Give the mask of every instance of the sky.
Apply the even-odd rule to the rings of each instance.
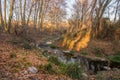
[[[71,9],[73,9],[72,6],[75,2],[74,0],[67,0],[67,6],[68,6],[67,10],[68,16],[67,15],[68,19],[71,15],[73,10]],[[113,11],[112,13],[113,9],[114,8],[110,8],[110,11],[108,12],[111,12],[110,16],[110,20],[114,20],[115,14]],[[108,17],[108,15],[106,14],[104,14],[103,17]],[[114,1],[115,0],[111,1],[114,2]],[[114,5],[115,5],[114,3],[113,7]]]
[[[68,5],[67,11],[68,17],[67,17],[68,19],[71,15],[73,10],[72,5],[76,2],[73,0],[67,0],[67,7]]]
[[[66,0],[67,6],[66,11],[67,9],[67,18],[70,18],[71,15],[73,10],[71,9],[73,9],[72,6],[75,2],[74,0]],[[4,0],[2,0],[2,10],[4,9],[4,5],[3,7],[4,3]],[[114,13],[112,13],[110,18],[113,19],[114,17]],[[7,15],[9,15],[9,7],[7,10]],[[107,17],[107,15],[104,15],[104,17]],[[11,3],[6,3],[9,4]],[[112,8],[111,11],[113,10]],[[11,0],[7,0],[9,1]],[[7,6],[9,6],[8,4]],[[4,11],[3,10],[3,12],[4,12]],[[3,13],[3,15],[4,15],[4,14]]]

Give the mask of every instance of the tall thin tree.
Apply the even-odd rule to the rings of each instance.
[[[11,21],[12,19],[14,6],[15,0],[12,0],[11,3],[10,8],[10,12],[8,22],[8,31],[10,34],[10,30],[12,25],[11,26]]]

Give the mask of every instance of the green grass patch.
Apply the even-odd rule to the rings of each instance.
[[[55,72],[51,63],[48,63],[48,64],[44,66],[44,70],[51,74],[54,74]]]
[[[58,59],[57,57],[52,56],[50,57],[49,57],[48,61],[56,65],[60,65],[61,63]]]
[[[88,53],[84,51],[85,52],[81,52],[82,55],[88,55]]]
[[[114,55],[106,57],[111,61],[114,62],[116,62],[120,63],[120,51],[119,51]]]
[[[66,65],[65,74],[66,74],[72,78],[75,79],[81,79],[83,77],[81,76],[82,70],[80,66],[79,68],[79,64],[75,63],[74,64],[70,64]]]
[[[56,71],[55,71],[52,63],[49,63],[45,65],[39,65],[38,68],[39,70],[44,72],[47,73],[52,74],[56,74]]]
[[[72,50],[69,52],[73,55],[76,53],[74,52],[76,51]]]
[[[51,56],[48,60],[51,64],[50,64],[44,67],[47,67],[44,69],[50,72],[53,72],[57,74],[60,74],[67,75],[72,78],[75,79],[81,79],[82,78],[81,73],[82,73],[82,69],[79,65],[78,63],[65,64],[59,61],[57,57],[55,57]],[[54,70],[53,71],[53,69],[54,69]]]
[[[50,44],[50,48],[55,49],[58,47],[54,44]]]

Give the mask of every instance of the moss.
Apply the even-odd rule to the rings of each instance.
[[[50,44],[50,46],[52,49],[56,49],[58,47],[54,44]]]
[[[118,52],[114,55],[106,57],[111,61],[114,62],[116,62],[120,63],[120,52]]]

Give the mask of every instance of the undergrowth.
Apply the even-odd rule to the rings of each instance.
[[[117,62],[120,63],[120,51],[119,51],[114,55],[106,57],[113,62]]]
[[[46,65],[44,65],[44,69],[50,73],[53,72],[56,74],[62,74],[67,75],[72,78],[74,79],[78,79],[78,80],[82,78],[81,73],[82,75],[82,68],[78,65],[80,64],[76,63],[65,64],[59,61],[57,57],[51,56],[48,60],[49,63]]]

